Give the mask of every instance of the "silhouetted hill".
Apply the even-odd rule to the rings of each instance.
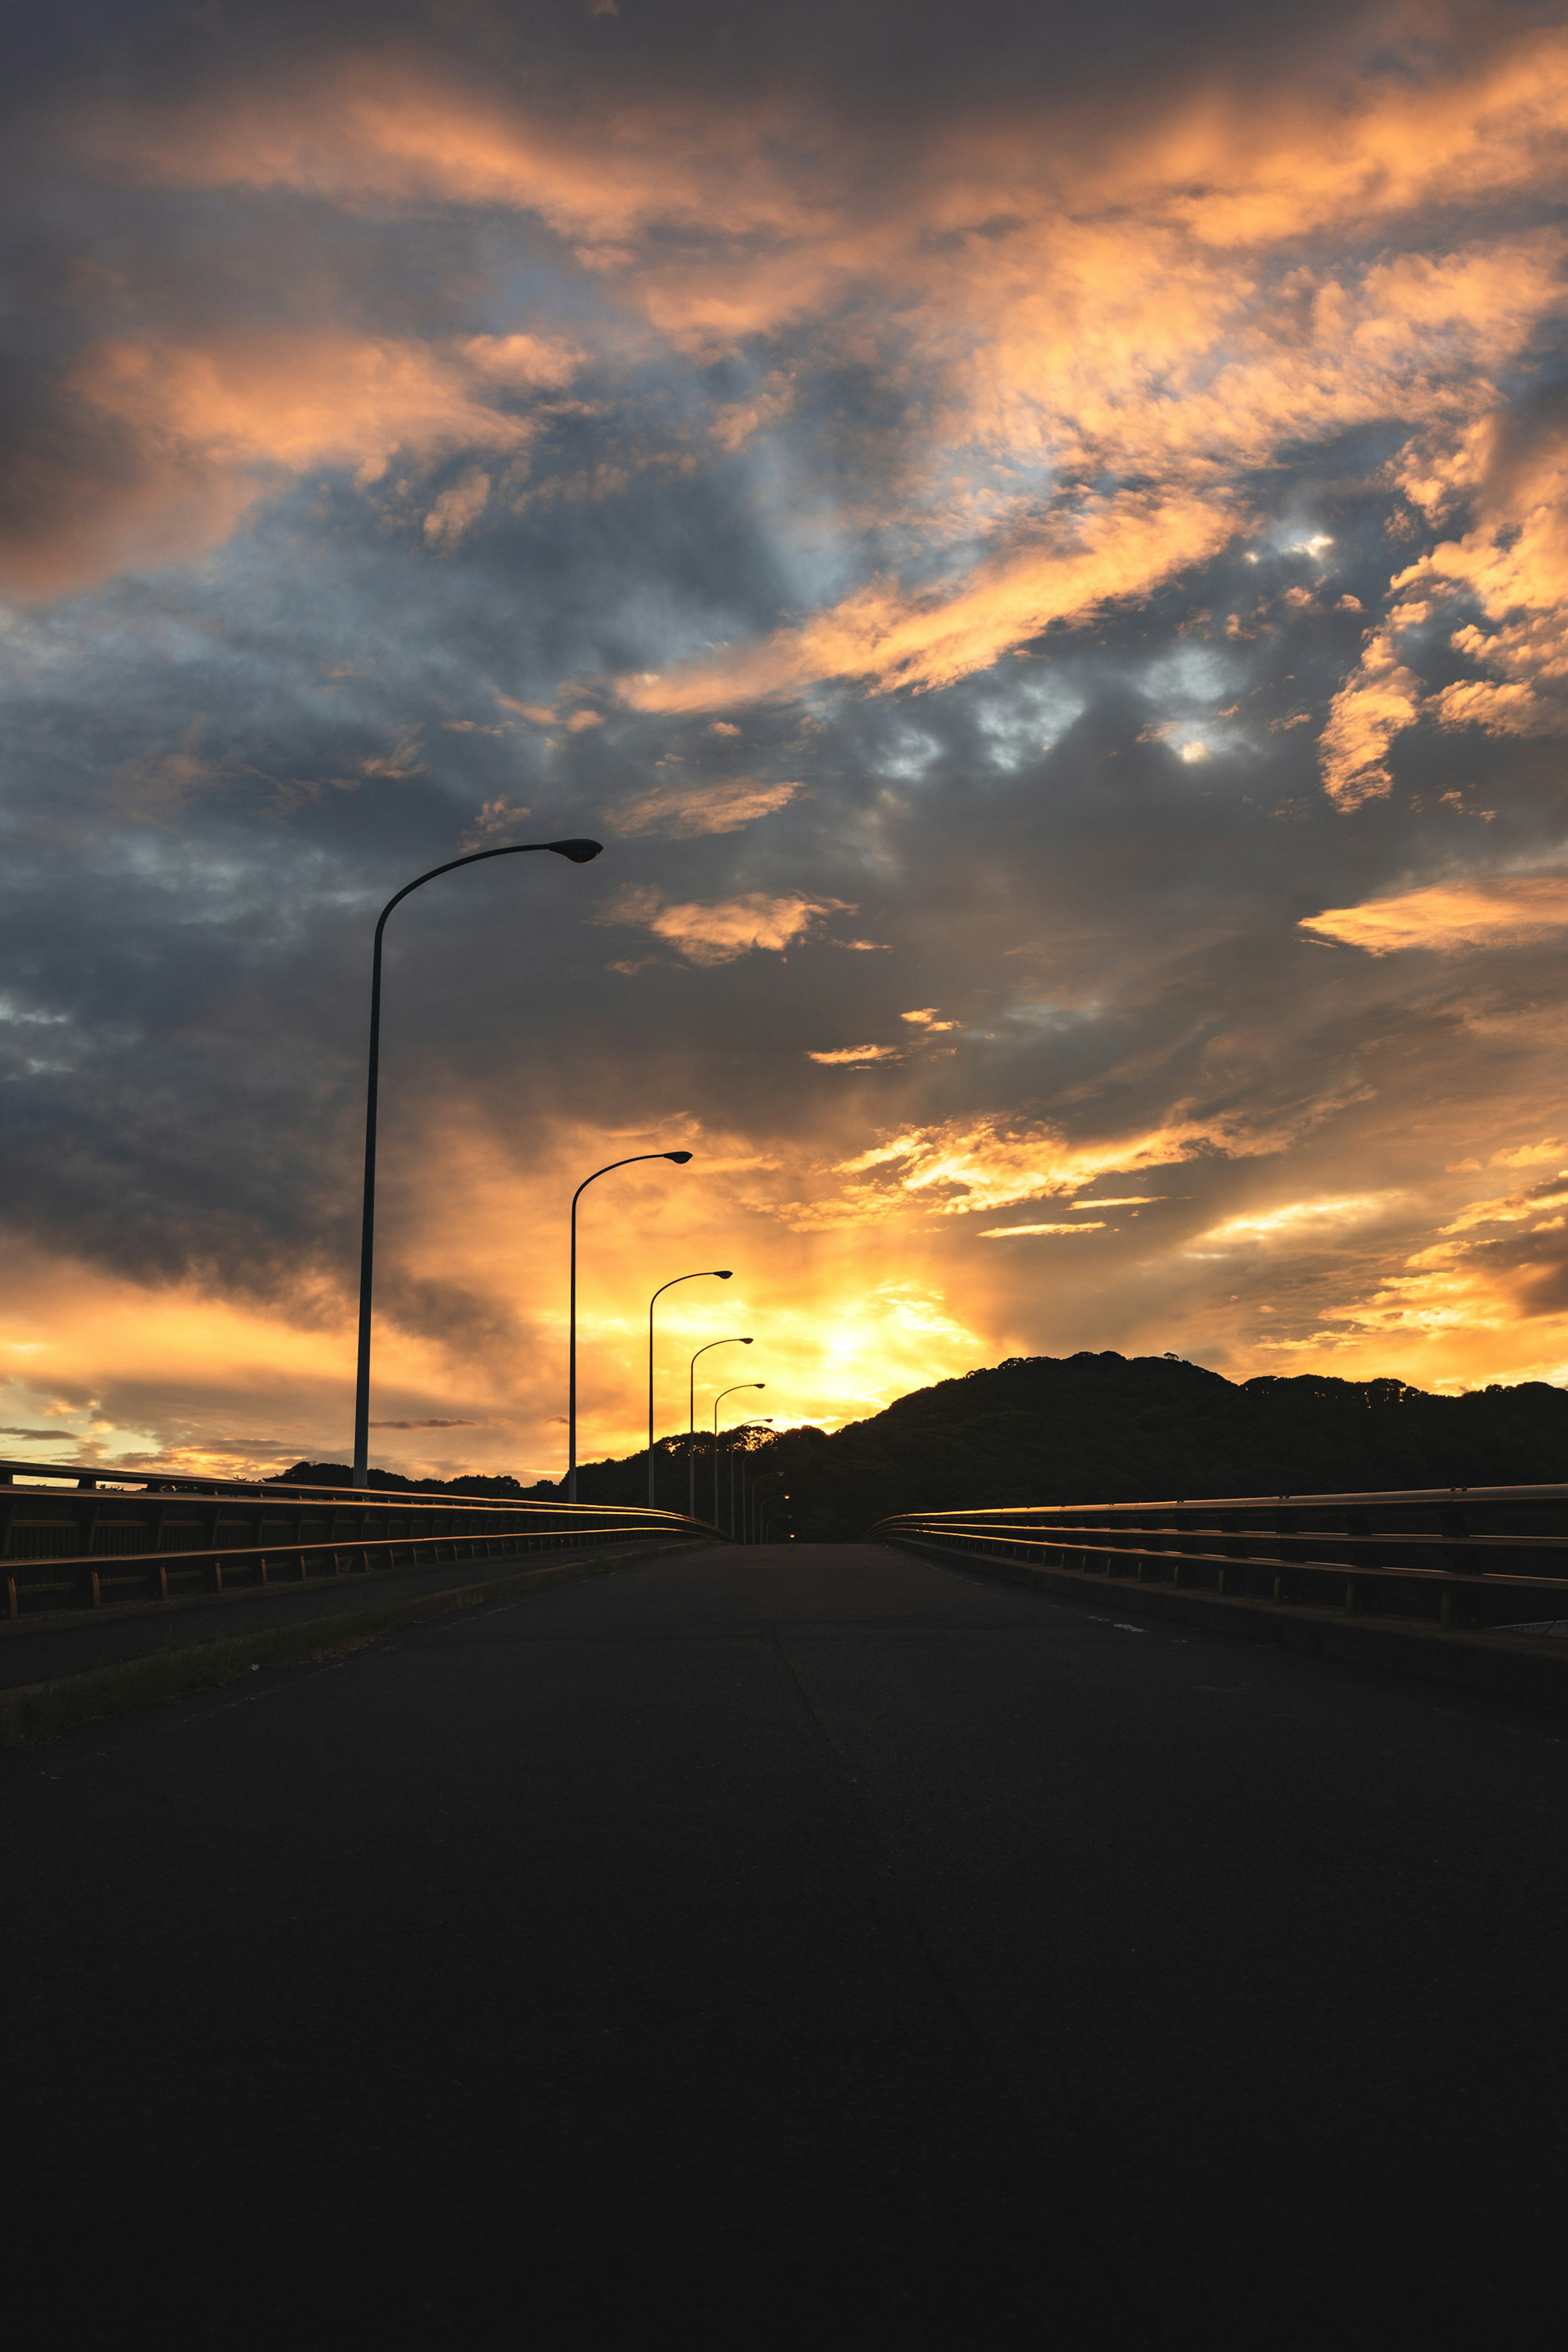
[[[1388,1378],[1357,1382],[1318,1374],[1258,1377],[1238,1384],[1184,1360],[1083,1352],[1067,1359],[1019,1358],[910,1393],[873,1417],[835,1432],[804,1429],[762,1439],[749,1449],[749,1467],[784,1472],[801,1538],[852,1537],[895,1510],[1568,1481],[1568,1391],[1537,1381],[1438,1397]],[[616,1503],[647,1498],[647,1453],[587,1466],[578,1473],[581,1500]],[[661,1441],[657,1450],[660,1506],[685,1508],[684,1441]],[[711,1511],[711,1468],[699,1454],[698,1512]],[[548,1483],[526,1490],[540,1496],[562,1491]]]
[[[375,1490],[481,1496],[520,1497],[526,1491],[514,1476],[469,1474],[444,1482],[437,1479],[416,1480],[374,1467],[368,1471],[368,1486]],[[289,1483],[331,1487],[353,1487],[353,1478],[352,1465],[302,1462],[271,1477],[267,1483]]]

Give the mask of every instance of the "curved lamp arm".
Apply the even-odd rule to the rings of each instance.
[[[648,1432],[647,1453],[648,1508],[655,1508],[654,1427],[654,1312],[657,1300],[666,1290],[688,1280],[710,1277],[727,1280],[732,1278],[732,1269],[703,1269],[674,1278],[659,1286],[650,1298],[648,1312]]]
[[[682,1165],[689,1162],[693,1155],[685,1150],[634,1154],[595,1171],[578,1185],[572,1198],[570,1222],[569,1370],[568,1427],[569,1433],[568,1502],[575,1504],[577,1497],[576,1444],[576,1318],[577,1204],[584,1190],[601,1176],[626,1166],[659,1159]]]
[[[689,1515],[695,1517],[695,1365],[700,1356],[715,1347],[727,1344],[753,1344],[750,1336],[733,1336],[705,1344],[692,1354],[689,1369]]]
[[[582,865],[601,855],[602,844],[576,838],[543,844],[511,845],[470,854],[428,870],[400,889],[384,907],[376,925],[374,941],[368,1069],[354,1429],[353,1486],[363,1488],[368,1480],[368,1418],[373,1282],[374,1182],[375,1171],[380,1019],[384,928],[392,910],[414,890],[445,872],[497,856],[549,851]]]
[[[717,1394],[714,1402],[713,1482],[714,1491],[713,1517],[712,1524],[717,1528],[719,1521],[719,1477],[718,1427],[719,1406],[729,1394],[738,1392],[743,1389],[763,1390],[767,1382],[759,1381],[734,1384]]]

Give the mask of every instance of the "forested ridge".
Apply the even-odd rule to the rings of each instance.
[[[1084,1352],[1067,1358],[1017,1358],[910,1392],[875,1415],[831,1433],[809,1427],[747,1440],[748,1473],[782,1472],[768,1492],[789,1494],[790,1525],[801,1538],[851,1537],[898,1510],[1568,1481],[1568,1391],[1537,1381],[1441,1397],[1388,1378],[1356,1382],[1320,1374],[1257,1377],[1239,1383],[1185,1360]],[[647,1455],[642,1451],[623,1460],[584,1465],[579,1473],[579,1498],[596,1503],[646,1501]],[[372,1485],[416,1491],[558,1497],[563,1486],[481,1476],[418,1483],[372,1471]],[[686,1508],[685,1439],[661,1439],[655,1453],[659,1503],[668,1509]],[[700,1437],[696,1500],[701,1517],[712,1512],[711,1455]],[[285,1476],[348,1484],[344,1465],[299,1464]],[[721,1458],[721,1517],[729,1495],[727,1455]]]

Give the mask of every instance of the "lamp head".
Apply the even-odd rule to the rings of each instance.
[[[732,1276],[732,1270],[713,1270],[716,1278],[730,1279]]]
[[[752,1337],[742,1337],[739,1341],[740,1344],[750,1345],[753,1343]]]
[[[603,845],[586,838],[571,838],[544,845],[548,849],[567,858],[573,863],[586,864],[602,853]]]
[[[677,1164],[685,1164],[691,1160],[692,1154],[686,1150],[675,1150],[660,1155]]]

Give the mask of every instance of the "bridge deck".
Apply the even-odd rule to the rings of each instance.
[[[1439,2316],[1449,2338],[1523,2342],[1554,2305],[1563,2157],[1564,1736],[1561,1719],[1171,1630],[986,1583],[879,1548],[778,1547],[683,1557],[392,1637],[331,1667],[278,1674],[0,1758],[7,1819],[5,2235],[10,2309],[32,2289],[57,2330],[104,2301],[222,2334],[236,2314],[349,2339],[473,2340],[499,2318],[542,2346],[652,2343],[1069,2344],[1412,2342]]]

